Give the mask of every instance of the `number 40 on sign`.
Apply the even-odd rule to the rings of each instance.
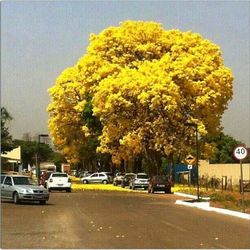
[[[243,146],[237,146],[236,148],[235,146],[234,153],[233,151],[234,157],[238,160],[243,160],[247,157],[248,153],[246,148]]]

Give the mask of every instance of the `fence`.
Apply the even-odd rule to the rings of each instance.
[[[243,187],[243,191],[246,192],[250,192],[250,180],[244,180],[242,181]],[[240,192],[241,190],[241,179],[239,182]]]
[[[220,178],[215,177],[217,176],[210,177],[206,176],[202,176],[199,180],[200,187],[207,189],[205,190],[213,189],[211,190],[216,190],[220,189],[223,191],[237,191],[241,192],[241,180],[239,179],[238,185],[233,185],[232,178],[228,178],[227,176],[223,176]],[[196,186],[197,183],[191,183],[190,184],[189,179],[185,178],[184,173],[182,173],[178,179],[177,183],[179,184]],[[243,191],[246,192],[250,192],[250,180],[243,180]]]
[[[228,178],[227,176],[222,176],[221,178],[217,178],[216,176],[211,177],[211,178],[207,176],[202,176],[199,180],[200,186],[206,188],[207,190],[210,189],[216,190],[214,189],[228,190],[232,191],[234,189],[232,183],[232,178]]]
[[[202,160],[199,163],[199,175],[202,180],[203,177],[205,184],[204,182],[205,187],[206,185],[214,187],[216,186],[224,190],[239,190],[239,181],[241,177],[240,176],[240,165],[239,163],[229,164],[210,164],[208,161]],[[244,163],[243,165],[242,163],[243,173],[243,179],[244,181],[249,179],[250,173],[250,164],[248,163]],[[208,184],[206,184],[206,178],[208,179],[207,182],[211,182]]]

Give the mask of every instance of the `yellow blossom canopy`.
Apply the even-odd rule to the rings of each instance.
[[[77,157],[77,150],[80,144],[85,144],[87,136],[98,135],[99,143],[98,152],[111,154],[114,162],[118,163],[123,159],[129,159],[136,155],[157,152],[164,156],[179,152],[185,148],[184,132],[184,123],[191,122],[197,124],[201,136],[220,130],[220,120],[232,96],[232,83],[233,79],[231,70],[224,66],[220,48],[215,44],[196,33],[176,30],[164,30],[160,24],[155,22],[133,21],[125,21],[117,27],[109,27],[97,35],[91,34],[89,46],[86,53],[75,66],[64,71],[58,78],[54,87],[49,90],[51,101],[48,110],[50,114],[49,127],[56,145],[67,154],[69,158]],[[94,117],[98,118],[102,126],[98,134],[91,126],[83,114],[90,103]],[[66,152],[68,148],[70,152]]]

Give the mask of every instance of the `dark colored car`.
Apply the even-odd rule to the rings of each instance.
[[[53,172],[49,171],[50,172],[45,172],[40,176],[40,180],[39,185],[41,185],[45,187],[46,189],[47,187],[47,182],[50,176]]]
[[[121,181],[121,187],[125,188],[126,186],[130,186],[129,185],[131,178],[135,178],[136,174],[132,173],[126,173],[124,177]]]
[[[171,193],[171,188],[172,184],[170,178],[168,176],[164,175],[157,175],[155,176],[154,176],[150,179],[148,189],[148,193],[154,193],[156,191],[164,191],[166,193]]]

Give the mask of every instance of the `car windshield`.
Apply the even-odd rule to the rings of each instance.
[[[161,181],[166,181],[167,180],[167,176],[156,176],[156,180]]]
[[[5,175],[1,175],[1,183],[2,185]]]
[[[52,177],[68,177],[68,175],[64,173],[55,173],[57,174],[53,174]]]
[[[142,179],[148,179],[150,177],[148,175],[144,174],[141,174],[137,175],[137,178]]]
[[[13,177],[14,186],[15,185],[32,185],[27,177]]]
[[[130,177],[134,177],[136,175],[134,174],[126,174],[125,177],[130,178]]]
[[[112,177],[114,174],[110,172],[106,172],[103,174],[107,174],[105,175]]]
[[[48,180],[49,176],[50,178],[51,173],[47,173],[45,176],[45,180]]]

